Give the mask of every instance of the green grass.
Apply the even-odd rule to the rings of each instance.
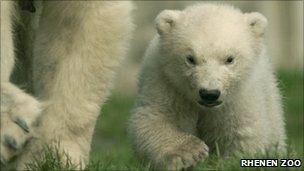
[[[141,165],[136,159],[131,148],[130,141],[127,136],[127,131],[126,126],[135,97],[131,96],[127,96],[122,93],[114,92],[107,102],[103,107],[100,118],[98,120],[92,146],[91,157],[91,164],[85,169],[92,170],[149,170],[149,166]],[[284,98],[284,108],[286,120],[286,125],[288,136],[288,144],[291,148],[290,157],[297,158],[302,158],[303,163],[303,74],[299,72],[285,72],[283,71],[278,73],[279,81],[280,79],[279,85]],[[240,170],[238,158],[223,159],[214,154],[209,157],[206,161],[200,163],[193,169],[198,170],[222,170],[226,169],[233,170],[237,169]],[[42,164],[38,162],[32,165],[32,169],[37,170],[62,170],[73,169],[73,165],[65,165],[63,168],[57,164],[60,162],[51,157],[44,157],[50,159]],[[260,168],[254,170],[265,170],[265,168]],[[260,156],[267,158],[268,156]]]
[[[279,83],[280,88],[283,95],[283,100],[284,110],[286,121],[286,127],[288,138],[289,144],[294,147],[296,151],[303,155],[303,127],[304,123],[303,114],[303,83],[304,81],[303,76],[303,72],[286,72],[282,71],[278,73]]]

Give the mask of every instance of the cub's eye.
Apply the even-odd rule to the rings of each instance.
[[[190,55],[189,54],[186,58],[187,62],[192,65],[195,65],[196,63],[195,58],[194,60],[194,56]]]
[[[234,57],[232,56],[228,56],[226,59],[225,64],[232,64],[234,61]]]

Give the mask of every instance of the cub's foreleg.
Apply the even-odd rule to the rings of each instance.
[[[133,142],[134,147],[136,152],[140,158],[144,158],[148,161],[152,161],[152,165],[158,169],[179,170],[186,169],[194,165],[208,156],[208,146],[201,140],[192,134],[188,133],[181,128],[178,124],[173,114],[168,115],[157,109],[149,107],[142,106],[136,108],[130,120],[129,127],[129,133]],[[191,122],[185,118],[183,121],[185,123]],[[192,124],[194,128],[196,124]]]

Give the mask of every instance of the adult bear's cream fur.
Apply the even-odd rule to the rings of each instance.
[[[1,1],[1,163],[9,164],[11,157],[17,156],[17,168],[22,169],[32,159],[31,154],[42,154],[42,146],[46,144],[51,145],[53,141],[60,141],[60,152],[65,151],[71,158],[74,164],[84,164],[88,161],[92,136],[96,120],[100,112],[100,107],[105,101],[109,93],[116,69],[126,54],[133,26],[130,14],[133,8],[132,3],[124,1],[60,1],[35,1],[37,12],[33,14],[32,29],[28,31],[33,34],[33,48],[26,51],[33,51],[32,62],[32,73],[34,96],[27,94],[10,82],[10,78],[14,64],[15,49],[13,43],[13,27],[14,17],[26,15],[26,11],[21,13],[14,1]],[[34,126],[34,122],[38,122],[38,127]],[[28,37],[24,34],[22,38]],[[28,140],[30,141],[24,146]]]

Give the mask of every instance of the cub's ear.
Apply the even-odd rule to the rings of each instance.
[[[251,12],[253,13],[247,13],[245,14],[247,23],[250,28],[250,29],[254,35],[254,36],[258,38],[263,36],[265,32],[268,22],[265,16],[260,13],[256,12]]]
[[[156,26],[157,31],[159,35],[162,35],[168,33],[174,26],[175,25],[180,13],[180,11],[176,10],[164,10],[157,16],[155,20]]]

